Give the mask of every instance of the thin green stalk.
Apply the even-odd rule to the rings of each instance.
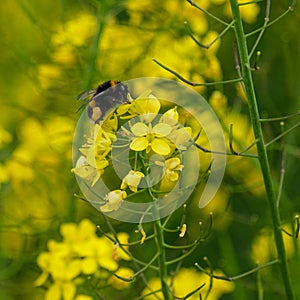
[[[276,202],[276,198],[266,148],[264,142],[263,135],[254,87],[252,75],[250,70],[249,55],[242,21],[241,19],[237,0],[230,0],[233,17],[235,21],[234,26],[237,44],[239,51],[239,57],[245,90],[248,100],[249,111],[255,137],[257,140],[257,150],[267,196],[270,208],[272,218],[275,241],[278,257],[280,261],[280,267],[287,299],[292,300],[294,299],[293,292],[289,275],[286,255],[281,228],[281,221],[279,211]]]
[[[167,269],[166,256],[164,238],[163,231],[160,219],[159,219],[155,221],[154,225],[155,225],[156,240],[158,255],[159,253],[158,260],[159,268],[161,285],[162,287],[162,291],[164,298],[164,300],[170,300],[172,299],[172,295],[168,284],[168,274]]]

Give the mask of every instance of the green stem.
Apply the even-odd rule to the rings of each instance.
[[[281,228],[281,221],[279,211],[276,203],[276,199],[266,148],[264,142],[263,135],[254,87],[252,75],[250,70],[249,55],[243,26],[238,5],[237,0],[230,0],[233,17],[235,21],[234,26],[237,43],[239,51],[239,57],[245,90],[248,100],[249,111],[255,137],[257,140],[257,150],[267,196],[270,208],[272,218],[275,241],[279,260],[280,260],[280,266],[287,299],[292,300],[294,298],[289,275],[285,249],[283,239]]]
[[[172,298],[171,292],[168,283],[168,275],[166,259],[165,245],[163,231],[160,219],[159,219],[155,221],[155,226],[156,240],[158,255],[159,253],[158,260],[159,268],[162,291],[164,298],[164,300],[171,300]]]

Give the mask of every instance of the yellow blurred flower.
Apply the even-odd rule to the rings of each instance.
[[[71,44],[67,44],[65,45],[61,45],[56,48],[54,53],[52,54],[52,58],[55,63],[63,64],[65,65],[69,65],[75,62],[75,52],[73,46],[69,45]]]
[[[117,237],[120,244],[117,243],[114,245],[113,254],[113,259],[118,261],[118,260],[122,259],[127,261],[131,259],[130,256],[124,251],[129,251],[129,247],[125,244],[128,244],[128,240],[129,238],[128,233],[124,232],[119,232],[118,234],[117,232]],[[120,246],[121,243],[122,245],[122,249]]]
[[[252,2],[251,4],[248,0],[239,0],[238,2],[240,5],[239,5],[241,17],[244,21],[250,24],[255,23],[257,20],[258,15],[260,12],[260,6],[256,3]],[[231,10],[229,2],[225,4],[225,14],[229,16],[232,16]],[[245,3],[242,6],[241,4]]]
[[[2,164],[0,164],[0,190],[1,188],[1,183],[7,182],[9,178],[9,176],[6,166],[5,166]]]
[[[126,281],[119,278],[115,276],[111,276],[108,282],[111,285],[115,288],[119,290],[130,287],[131,281]],[[129,268],[122,267],[116,272],[115,273],[116,275],[121,277],[127,279],[131,278],[134,274],[133,270]]]
[[[276,256],[276,250],[275,248],[273,234],[271,229],[264,229],[260,231],[260,232],[255,238],[252,245],[252,255],[251,253],[252,258],[255,263],[259,263],[261,264],[266,263]]]
[[[201,42],[205,45],[210,45],[213,41],[214,43],[210,46],[208,55],[216,54],[220,46],[222,40],[218,39],[218,33],[214,31],[210,30],[212,31],[208,31],[205,36],[202,40]]]
[[[10,133],[4,129],[5,128],[0,127],[0,149],[5,145],[11,142],[12,141],[12,137]]]
[[[22,162],[17,160],[18,159],[12,159],[7,162],[6,165],[4,176],[8,176],[8,177],[12,184],[16,184],[33,181],[36,177],[36,175],[31,165],[26,162]]]
[[[206,294],[209,288],[209,282],[210,278],[205,274],[191,268],[181,268],[177,274],[174,277],[172,281],[172,291],[177,298],[183,298],[193,291],[200,287],[200,286],[204,284],[206,285],[193,295],[189,297],[189,300],[198,300],[200,294],[205,297]],[[233,282],[218,280],[214,279],[213,287],[207,299],[208,300],[215,300],[219,299],[223,294],[230,293],[234,290],[234,286]],[[154,300],[158,297],[162,297],[161,290],[154,295],[144,296],[150,292],[149,288],[154,291],[162,289],[158,278],[154,278],[149,281],[149,287],[143,290],[142,294],[146,300]],[[221,271],[217,270],[213,272],[216,275],[224,275]]]
[[[93,298],[89,296],[80,294],[81,295],[77,295],[75,298],[75,300],[93,300]]]
[[[276,258],[276,250],[274,242],[273,232],[272,232],[271,228],[263,228],[255,238],[252,245],[252,258],[257,264],[257,262],[261,264],[266,263],[275,258]],[[283,236],[286,253],[287,257],[290,258],[297,252],[297,249],[300,245],[300,240],[294,238],[283,232]],[[284,224],[282,227],[283,229],[292,234],[292,229],[290,224]]]
[[[105,197],[104,199],[106,202],[107,203],[99,207],[102,212],[109,212],[113,211],[118,210],[121,205],[123,200],[127,197],[127,195],[125,191],[117,190],[116,190],[109,192]]]
[[[60,232],[64,240],[64,242],[69,243],[74,243],[79,244],[83,243],[87,240],[92,239],[97,237],[96,234],[96,226],[91,221],[87,219],[83,219],[78,225],[74,223],[65,223],[61,225]]]
[[[48,289],[46,292],[45,296],[45,300],[59,300],[63,299],[64,300],[73,300],[76,292],[76,287],[74,283],[70,281],[55,281]]]
[[[118,244],[114,244],[111,240],[106,237],[98,237],[96,234],[96,226],[89,219],[83,219],[79,224],[71,223],[66,223],[62,225],[60,230],[63,238],[63,242],[58,242],[54,240],[48,240],[48,251],[40,253],[37,259],[37,263],[43,272],[35,281],[35,286],[45,285],[50,277],[52,283],[46,292],[45,299],[74,299],[76,293],[76,285],[81,284],[83,280],[77,280],[81,274],[87,275],[96,274],[100,267],[113,272],[117,270],[118,266],[117,261],[121,259],[129,260],[130,258],[124,250],[128,251],[128,246],[125,245],[121,248]],[[117,233],[117,239],[122,245],[128,243],[128,233]],[[83,295],[79,295],[75,299],[90,299]],[[118,258],[114,254],[117,250]]]
[[[62,74],[62,70],[58,65],[52,64],[40,64],[39,66],[38,64],[37,73],[38,79],[40,84],[43,89],[47,89],[51,87],[53,84],[54,80],[56,80],[60,78]]]
[[[227,97],[223,94],[220,91],[216,90],[211,95],[209,102],[212,107],[220,116],[224,116],[226,114],[227,108]]]
[[[256,3],[249,3],[249,1],[247,0],[239,0],[240,8],[240,13],[243,20],[250,24],[254,23],[257,21],[257,17],[260,11],[260,6]],[[244,5],[240,5],[244,3],[248,3]]]
[[[58,28],[57,33],[52,36],[52,43],[57,46],[66,44],[70,44],[76,46],[84,46],[88,39],[92,38],[94,34],[97,22],[94,16],[90,14],[86,13],[82,13],[77,17],[73,18],[69,21],[62,27]]]
[[[222,78],[222,74],[220,62],[216,56],[214,55],[207,55],[207,56],[205,59],[206,66],[203,72],[203,76],[204,76],[210,80],[219,80]]]
[[[225,0],[211,0],[212,3],[216,5],[220,5],[225,3],[227,1]]]
[[[70,149],[73,138],[75,123],[73,119],[66,117],[59,116],[55,116],[48,120],[45,124],[44,134],[46,135],[49,147],[54,150],[58,152],[68,154],[71,159],[71,153]]]
[[[144,175],[142,172],[131,170],[124,178],[123,180],[120,188],[122,189],[126,189],[127,185],[131,191],[136,192],[137,192],[137,188],[141,180],[144,176]]]
[[[171,150],[169,143],[169,141],[166,137],[171,133],[172,129],[170,125],[163,123],[158,123],[152,128],[151,124],[147,125],[141,122],[137,122],[139,123],[134,124],[131,128],[132,133],[137,137],[133,139],[130,145],[130,149],[136,151],[141,151],[146,150],[146,153],[148,153],[152,150],[156,153],[162,155],[166,155],[170,154]]]

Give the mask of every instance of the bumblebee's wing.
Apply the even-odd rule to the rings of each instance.
[[[78,108],[77,112],[78,112],[84,108],[92,98],[89,98],[89,97],[94,95],[96,91],[95,89],[91,89],[93,90],[88,90],[83,92],[78,95],[76,99],[79,100],[83,100],[88,99],[82,103],[82,105]]]
[[[78,100],[83,100],[96,93],[96,89],[90,89],[92,90],[88,90],[81,93],[75,98]]]

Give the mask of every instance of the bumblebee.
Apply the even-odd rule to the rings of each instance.
[[[105,116],[119,105],[129,103],[129,92],[128,87],[124,84],[118,81],[113,80],[109,80],[101,84],[95,89],[89,90],[82,93],[77,96],[77,100],[83,100],[87,99],[84,104],[80,106],[79,110],[87,104],[87,110],[88,116],[93,122],[98,123],[103,120]]]

